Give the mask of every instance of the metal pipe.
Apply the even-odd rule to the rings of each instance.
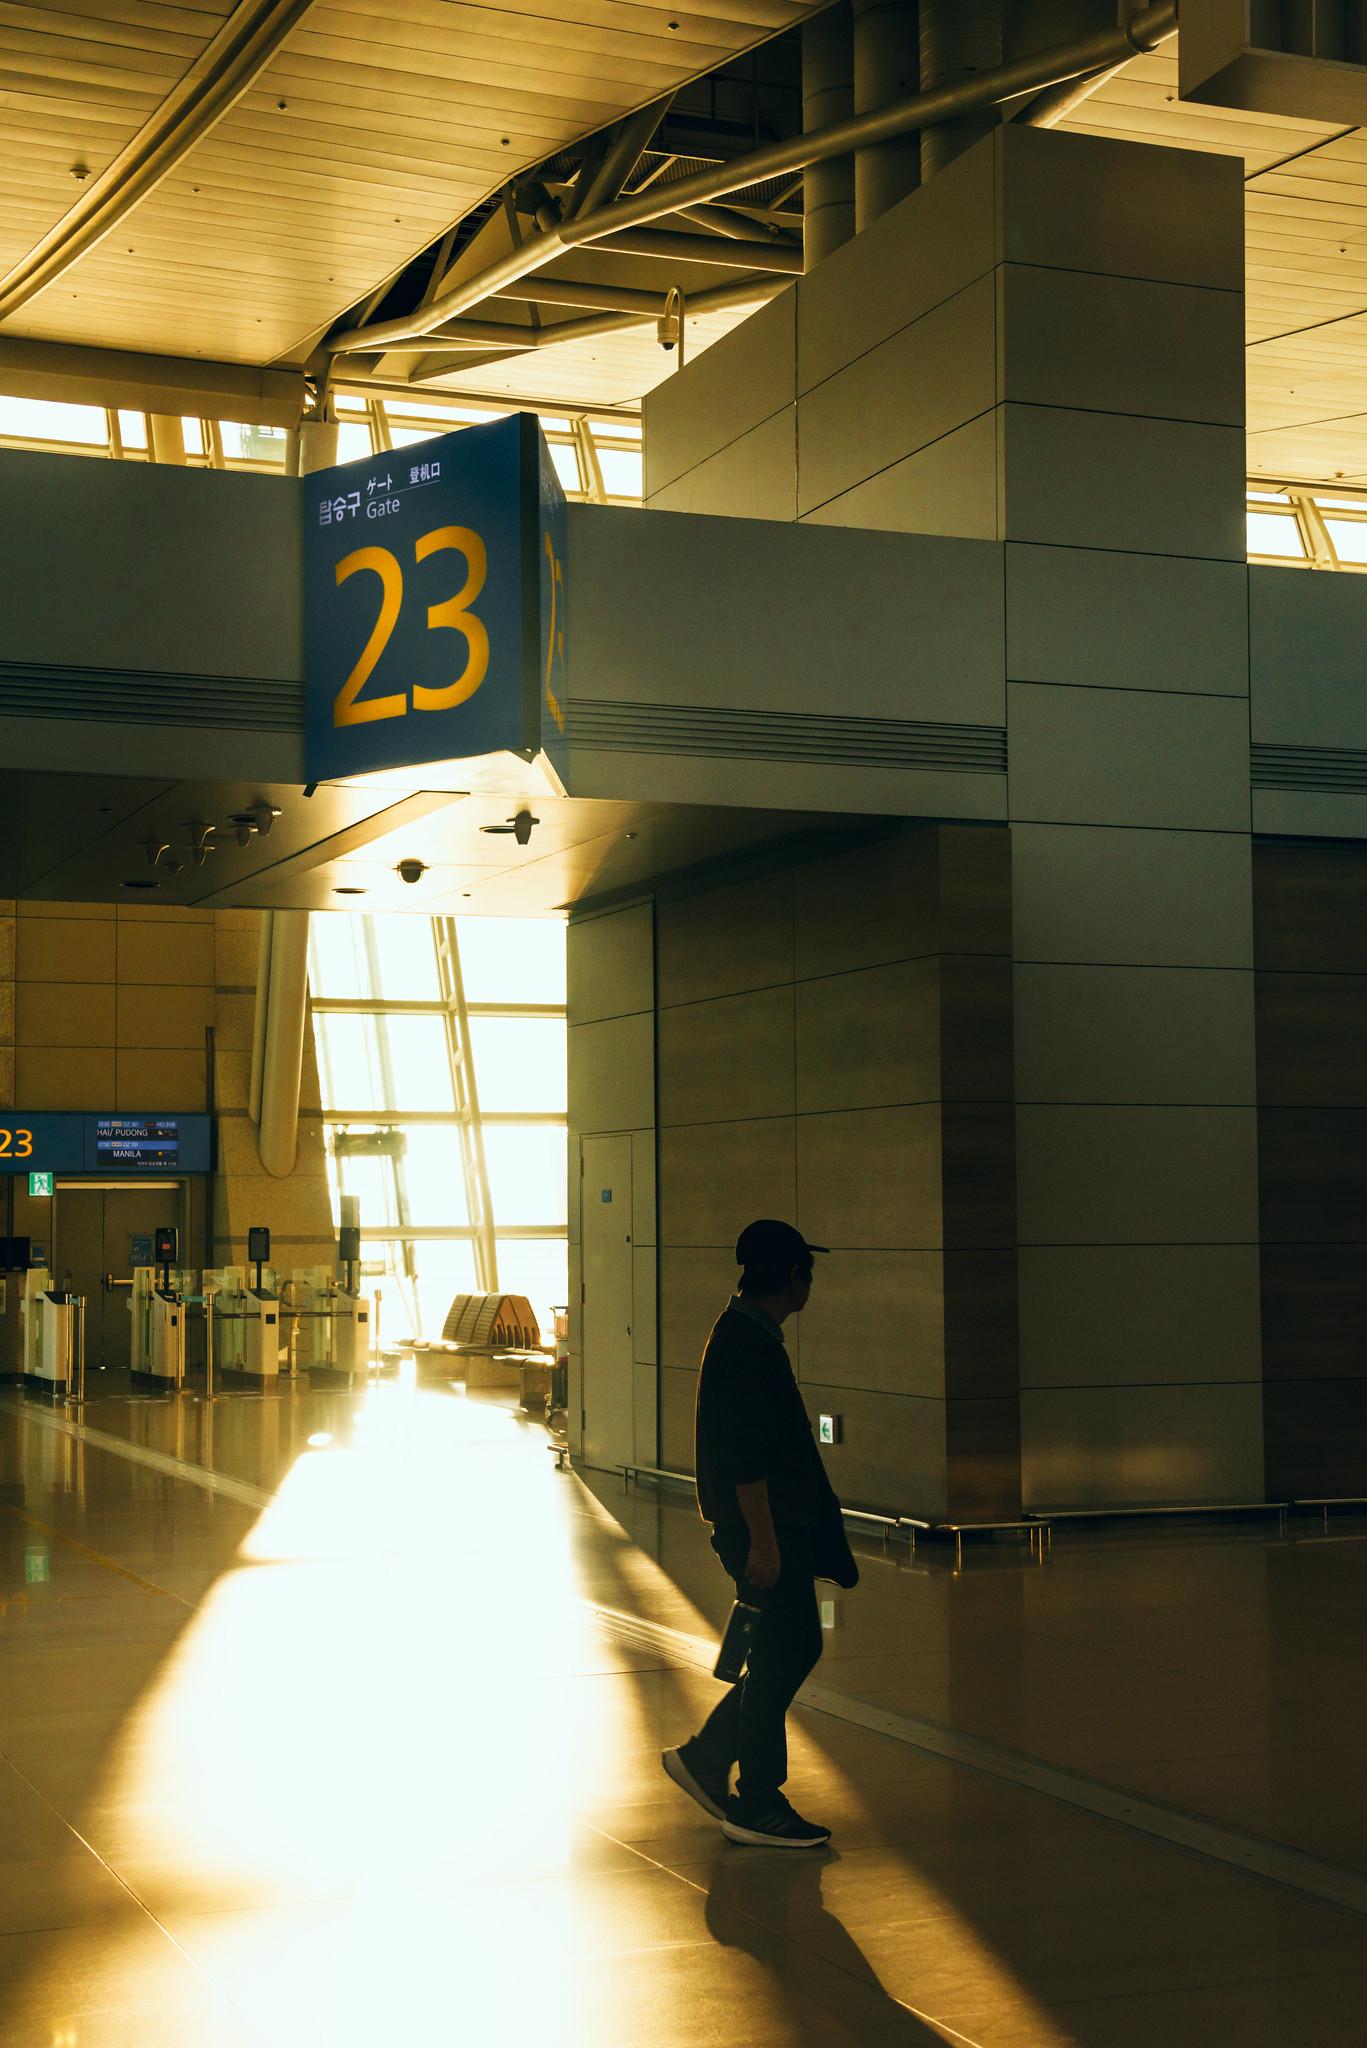
[[[854,114],[852,30],[849,0],[841,0],[838,5],[802,23],[802,118],[804,134],[817,134],[848,119]],[[805,267],[811,269],[855,234],[854,158],[849,155],[818,161],[807,167],[803,178]]]
[[[920,83],[923,91],[995,71],[1002,62],[1002,0],[919,0]],[[986,135],[997,122],[993,110],[983,106],[940,124],[921,137],[921,178],[927,180]]]
[[[263,1169],[274,1177],[285,1178],[295,1171],[302,1064],[307,1013],[308,911],[286,910],[274,912],[268,1003],[264,1051],[258,1149]]]
[[[537,277],[507,286],[496,295],[498,300],[589,309],[606,312],[639,313],[643,316],[657,315],[663,294],[631,287],[614,287]]]
[[[714,234],[745,242],[769,244],[782,232],[776,224],[763,224],[732,208],[704,203],[680,209],[680,216]]]
[[[616,199],[657,130],[673,99],[673,93],[633,113],[623,121],[581,189],[577,184],[572,194],[567,218],[574,218],[598,209]]]
[[[273,912],[265,909],[260,914],[256,999],[254,1012],[248,1110],[251,1122],[257,1126],[260,1122],[266,1027],[268,1013]]]
[[[1123,60],[1084,77],[1068,80],[1048,88],[1034,96],[1013,113],[1012,120],[1022,125],[1052,128],[1089,98],[1123,68]],[[1177,32],[1175,24],[1168,36],[1158,41],[1170,40]],[[1132,6],[1129,10],[1131,17],[1137,10]]]
[[[439,351],[444,342],[457,347],[487,345],[487,335],[496,332],[502,337],[496,345],[513,353],[530,352],[570,341],[581,340],[658,322],[666,304],[664,296],[644,295],[650,299],[650,311],[597,315],[578,320],[558,322],[538,329],[513,327],[478,321],[456,321],[421,342],[398,343],[386,353],[428,355]],[[738,282],[687,296],[688,315],[724,310],[737,305],[758,305],[788,288],[792,281],[788,276],[771,277],[753,275]]]
[[[853,110],[857,115],[912,92],[921,82],[918,35],[918,0],[853,0]],[[921,176],[921,137],[913,130],[903,135],[857,152],[854,159],[855,231],[860,232],[920,185]]]
[[[700,263],[726,268],[756,269],[800,275],[804,267],[802,245],[786,239],[766,242],[762,251],[752,244],[727,239],[649,228],[614,234],[604,243],[603,253],[617,253],[673,262]]]
[[[560,224],[556,229],[531,236],[483,272],[464,279],[410,315],[373,326],[348,329],[322,344],[328,354],[383,351],[394,343],[426,336],[504,287],[538,271],[571,249],[631,231],[683,206],[717,198],[761,182],[986,108],[1069,78],[1087,75],[1154,47],[1171,33],[1177,19],[1176,0],[1159,0],[1118,28],[1097,32],[1058,49],[1036,53],[988,73],[980,73],[781,142],[692,175],[663,190],[658,187]]]

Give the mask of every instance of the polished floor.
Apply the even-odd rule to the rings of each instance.
[[[1009,2048],[1358,2048],[1367,2036],[1367,1910],[1327,1902],[1335,1882],[1367,1903],[1367,1781],[1360,1762],[1367,1523],[1229,1526],[1062,1534],[1042,1562],[1010,1542],[970,1550],[957,1574],[947,1553],[864,1546],[864,1584],[828,1604],[823,1704],[796,1713],[791,1792],[836,1832],[832,1850],[812,1857],[735,1848],[662,1777],[658,1749],[690,1732],[716,1691],[695,1655],[723,1618],[728,1592],[686,1501],[555,1468],[543,1433],[498,1401],[399,1381],[356,1396],[299,1391],[165,1402],[100,1391],[77,1413],[0,1392],[0,2045],[11,2048],[250,2048],[258,2044],[537,2044],[537,2048],[785,2048],[950,2042]],[[1195,1853],[1154,1832],[1154,1815],[1219,1824],[1214,1853]],[[976,1769],[916,1737],[918,1727],[982,1752]],[[1245,1843],[1280,1873],[1254,1877],[1238,1864]],[[901,1736],[857,1724],[884,1708]]]

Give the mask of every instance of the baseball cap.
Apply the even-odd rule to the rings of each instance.
[[[736,1242],[736,1260],[740,1266],[774,1269],[799,1263],[806,1255],[829,1252],[829,1248],[809,1243],[793,1225],[774,1219],[759,1219],[746,1226]]]

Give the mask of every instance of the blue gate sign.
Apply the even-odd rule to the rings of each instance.
[[[314,473],[303,479],[306,606],[306,774],[312,782],[435,763],[468,763],[508,754],[513,779],[538,757],[552,769],[551,786],[563,788],[564,742],[566,509],[564,495],[535,415],[520,414]]]

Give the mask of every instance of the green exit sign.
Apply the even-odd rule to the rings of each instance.
[[[54,1194],[54,1174],[50,1172],[30,1172],[28,1179],[28,1189],[30,1197],[52,1198]]]

